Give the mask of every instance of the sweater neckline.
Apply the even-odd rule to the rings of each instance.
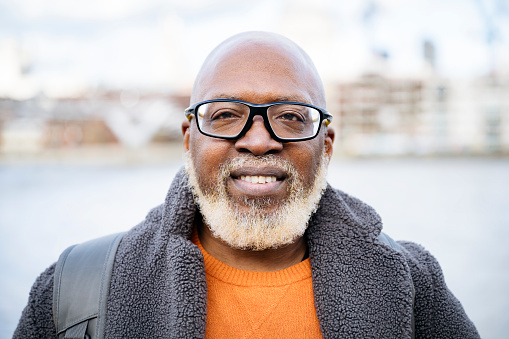
[[[243,270],[232,267],[220,261],[212,256],[203,248],[195,228],[192,233],[190,240],[200,249],[203,255],[205,264],[205,271],[207,275],[215,278],[225,283],[237,286],[254,287],[252,286],[269,287],[275,287],[289,285],[306,279],[311,278],[311,270],[310,259],[308,258],[294,265],[282,270],[265,272]]]

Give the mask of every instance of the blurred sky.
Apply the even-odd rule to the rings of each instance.
[[[42,92],[50,96],[68,96],[96,86],[123,88],[135,87],[152,90],[187,90],[207,53],[222,40],[236,33],[248,30],[270,30],[286,35],[304,47],[315,61],[326,82],[354,77],[371,67],[373,50],[387,55],[390,72],[395,76],[418,76],[423,68],[423,40],[429,40],[435,45],[437,70],[442,76],[466,78],[486,75],[494,67],[507,73],[509,67],[509,0],[374,0],[352,1],[322,0],[265,0],[255,1],[221,0],[212,1],[200,0],[86,0],[0,0],[0,96],[23,98]]]

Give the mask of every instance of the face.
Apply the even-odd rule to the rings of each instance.
[[[226,140],[207,137],[199,132],[194,119],[183,124],[184,144],[199,187],[204,194],[210,194],[222,187],[233,208],[240,214],[253,213],[253,206],[256,206],[256,213],[268,215],[281,208],[291,197],[296,188],[308,194],[312,190],[316,175],[324,158],[328,159],[332,153],[333,132],[322,124],[322,130],[316,138],[306,141],[282,143],[274,141],[264,126],[262,116],[256,116],[250,129],[243,137],[237,140]],[[192,102],[211,99],[224,98],[236,99],[258,104],[280,101],[298,101],[324,107],[324,102],[319,102],[322,97],[317,89],[316,75],[308,70],[299,57],[283,49],[281,50],[273,46],[244,46],[221,54],[212,64],[209,70],[202,74],[193,91]],[[237,164],[228,167],[232,162]],[[225,173],[225,167],[229,168]]]

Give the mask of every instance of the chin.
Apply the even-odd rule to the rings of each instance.
[[[188,161],[186,168],[189,180],[189,185],[193,192],[195,200],[199,207],[205,223],[210,230],[213,236],[223,241],[233,248],[249,250],[262,250],[281,247],[292,243],[298,238],[303,236],[311,216],[316,210],[322,194],[326,187],[326,173],[328,158],[324,157],[310,188],[305,188],[301,180],[295,175],[293,182],[289,182],[286,197],[278,199],[271,197],[236,196],[227,191],[227,186],[224,180],[218,180],[217,188],[205,194],[200,186],[192,162]],[[224,178],[229,177],[226,172]]]

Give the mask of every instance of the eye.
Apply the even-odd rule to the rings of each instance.
[[[211,120],[218,120],[233,119],[240,118],[240,114],[238,112],[227,110],[220,110],[216,112],[214,112],[211,116]]]
[[[289,121],[302,122],[304,121],[303,117],[299,114],[294,112],[282,112],[278,117],[278,119],[280,119],[284,121]]]

